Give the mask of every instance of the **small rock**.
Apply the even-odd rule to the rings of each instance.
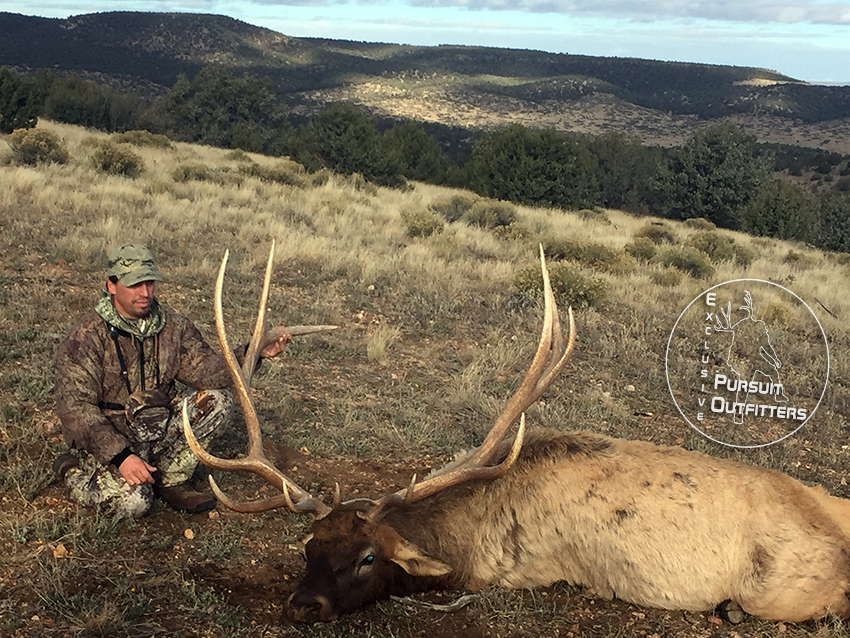
[[[629,392],[635,392],[636,390],[635,386],[631,384],[630,384],[626,386],[626,391]]]
[[[194,539],[195,534],[194,534],[193,530],[189,529],[186,529],[183,534],[186,539],[190,540]]]

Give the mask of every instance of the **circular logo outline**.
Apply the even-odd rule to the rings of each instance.
[[[665,374],[669,392],[675,406],[690,427],[706,438],[716,443],[730,447],[741,449],[753,449],[765,447],[778,443],[797,433],[804,425],[810,421],[823,400],[828,384],[831,365],[830,351],[825,331],[818,317],[806,302],[792,291],[777,283],[760,279],[743,278],[721,282],[708,288],[694,298],[679,315],[670,333],[665,352]],[[805,419],[797,428],[780,438],[770,442],[754,445],[742,445],[730,443],[716,439],[709,435],[693,424],[676,400],[670,380],[670,365],[669,361],[671,344],[677,327],[685,314],[693,304],[716,288],[727,284],[740,282],[756,282],[778,287],[791,295],[804,305],[816,322],[820,331],[826,350],[826,377],[824,381],[823,388],[817,403]]]

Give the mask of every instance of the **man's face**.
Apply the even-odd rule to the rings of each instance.
[[[146,317],[150,312],[154,297],[155,281],[144,281],[132,286],[125,286],[120,281],[113,283],[107,279],[107,291],[113,295],[113,302],[116,309],[123,317],[134,319]]]

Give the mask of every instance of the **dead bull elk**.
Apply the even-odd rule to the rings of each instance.
[[[186,435],[199,459],[215,469],[253,471],[281,491],[278,497],[239,505],[225,496],[211,480],[216,495],[227,507],[246,513],[286,506],[293,512],[313,514],[312,533],[305,545],[307,572],[288,601],[292,618],[304,621],[327,621],[376,600],[437,588],[529,588],[563,581],[590,586],[600,594],[651,607],[700,611],[728,601],[759,618],[799,621],[831,614],[850,616],[847,593],[850,582],[850,501],[830,496],[819,487],[810,488],[784,474],[677,448],[606,437],[586,431],[531,430],[524,438],[524,419],[512,444],[503,440],[515,419],[547,389],[563,367],[574,346],[574,319],[570,310],[570,336],[564,341],[541,249],[545,296],[545,317],[539,346],[525,378],[481,446],[405,489],[378,499],[340,500],[338,486],[332,508],[300,489],[263,456],[259,425],[246,383],[233,360],[230,369],[249,431],[250,451],[244,459],[217,459],[201,449],[187,426]],[[227,352],[220,301],[223,261],[216,293],[216,320],[222,351]]]

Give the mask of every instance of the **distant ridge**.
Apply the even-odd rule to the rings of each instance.
[[[777,127],[764,118],[802,125],[799,143],[811,145],[823,134],[821,123],[850,120],[850,86],[811,85],[769,69],[548,53],[539,51],[445,45],[431,47],[292,37],[221,15],[173,13],[108,12],[53,19],[0,12],[0,64],[27,73],[43,67],[59,73],[73,73],[150,96],[164,93],[181,73],[191,77],[206,64],[221,64],[236,72],[270,77],[277,95],[297,113],[308,113],[339,98],[358,102],[384,118],[404,117],[457,126],[487,127],[514,121],[577,131],[620,130],[648,141],[671,143],[706,120],[721,118],[759,120],[766,134]],[[843,143],[845,129],[841,125],[828,136]]]

